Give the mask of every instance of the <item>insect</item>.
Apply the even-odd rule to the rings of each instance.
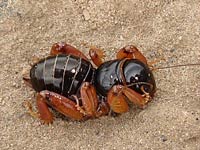
[[[60,43],[55,43],[51,49],[50,56],[40,60],[32,66],[30,73],[30,77],[24,77],[23,80],[37,92],[36,101],[38,113],[32,112],[32,108],[29,104],[29,110],[32,115],[40,118],[44,123],[48,124],[53,122],[54,118],[49,108],[50,107],[67,117],[73,120],[85,120],[91,118],[97,118],[104,115],[107,115],[112,112],[119,114],[126,112],[129,110],[127,99],[136,105],[140,108],[144,108],[153,97],[156,91],[156,84],[152,72],[149,67],[146,59],[140,51],[133,45],[126,46],[119,50],[116,56],[116,59],[105,62],[103,62],[104,54],[102,50],[93,47],[89,50],[89,54],[93,63],[98,67],[96,69],[86,56],[80,51],[72,46],[62,42]]]

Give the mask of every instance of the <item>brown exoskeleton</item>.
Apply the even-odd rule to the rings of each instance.
[[[140,51],[135,47],[131,45],[123,47],[117,54],[116,59],[105,62],[102,61],[104,54],[102,50],[95,48],[91,48],[89,52],[92,61],[97,67],[97,69],[93,67],[88,58],[79,50],[65,43],[57,43],[53,45],[49,56],[41,60],[32,66],[30,73],[30,78],[23,77],[24,79],[37,93],[37,103],[38,113],[34,113],[31,109],[31,105],[29,108],[31,114],[35,116],[36,115],[43,121],[48,124],[53,122],[53,116],[49,109],[49,106],[56,110],[67,117],[74,120],[84,120],[90,118],[95,118],[109,114],[110,111],[121,114],[128,111],[129,107],[126,101],[128,99],[140,108],[144,108],[148,102],[152,99],[156,90],[156,84],[151,70],[150,70],[146,59]]]

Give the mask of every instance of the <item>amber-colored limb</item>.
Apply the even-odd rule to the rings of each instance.
[[[129,109],[129,107],[125,99],[126,99],[122,92],[122,87],[120,86],[113,86],[111,90],[110,89],[107,96],[107,100],[110,107],[112,111],[116,112],[117,113],[124,113],[128,111]]]
[[[39,117],[41,120],[42,121],[46,124],[52,123],[53,121],[53,115],[50,111],[46,102],[45,96],[44,98],[39,92],[37,95],[37,100],[36,102],[38,111]]]
[[[144,109],[146,105],[151,99],[150,95],[148,94],[150,93],[145,92],[143,88],[143,86],[141,90],[142,90],[144,94],[142,94],[142,95],[129,88],[124,86],[122,89],[123,94],[132,102],[137,106],[142,109]]]
[[[146,104],[149,102],[150,98],[149,94],[145,92],[143,95],[140,94],[129,88],[125,86],[120,85],[116,85],[111,88],[111,89],[108,93],[107,99],[108,101],[109,107],[110,105],[111,110],[117,113],[122,113],[127,112],[129,108],[127,102],[126,103],[126,98],[132,102],[137,106],[140,108],[145,108]]]
[[[61,43],[57,43],[53,44],[52,49],[51,47],[50,55],[64,54],[68,54],[69,56],[69,54],[80,57],[86,60],[88,60],[88,58],[80,51],[74,47],[70,45],[63,42],[59,42]]]
[[[44,100],[45,101],[44,103],[49,105],[62,114],[67,117],[73,120],[82,120],[84,116],[83,115],[76,107],[76,103],[69,99],[56,93],[45,90],[46,91],[41,91],[40,94]],[[46,113],[47,111],[44,109],[43,109],[42,105],[38,105],[39,114],[44,117],[41,117],[42,120],[46,120],[46,117],[48,118],[48,114],[47,116],[45,115]],[[44,115],[42,115],[43,113]]]
[[[95,117],[100,117],[100,116],[108,114],[109,110],[109,108],[107,104],[103,102],[103,101],[99,103],[98,100],[97,96],[96,91],[93,85],[92,85],[88,82],[84,82],[81,87],[80,94],[81,94],[81,98],[82,106],[80,106],[78,100],[77,101],[77,109],[85,115],[85,116],[94,118]]]
[[[53,116],[49,109],[43,96],[39,93],[37,93],[36,99],[37,109],[38,107],[38,112],[33,111],[33,109],[31,103],[27,101],[26,100],[23,104],[28,110],[28,112],[32,117],[41,119],[42,122],[46,124],[52,123],[53,121]]]
[[[98,67],[103,63],[103,58],[105,57],[104,52],[102,49],[97,48],[93,46],[91,46],[89,52],[89,54],[94,64]]]
[[[145,64],[147,64],[147,60],[143,54],[134,46],[133,45],[130,45],[126,46],[119,50],[116,57],[118,58],[116,59],[128,58],[133,59],[137,59],[141,61]]]

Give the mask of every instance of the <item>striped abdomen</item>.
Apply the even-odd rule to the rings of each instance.
[[[30,70],[30,75],[33,88],[37,91],[47,90],[55,92],[62,95],[67,96],[74,94],[76,94],[79,88],[84,81],[90,82],[92,79],[94,73],[94,69],[91,64],[91,63],[78,57],[72,55],[68,55],[60,54],[61,55],[51,56],[46,58],[40,61],[32,67],[31,72]]]

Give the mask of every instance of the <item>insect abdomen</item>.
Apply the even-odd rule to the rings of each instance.
[[[37,91],[47,90],[52,91],[65,96],[76,94],[81,84],[85,81],[89,82],[93,79],[92,78],[94,71],[94,69],[91,64],[87,61],[72,55],[67,55],[59,54],[61,55],[51,56],[46,58],[40,61],[32,67],[31,72],[30,70],[30,75],[33,88]]]

